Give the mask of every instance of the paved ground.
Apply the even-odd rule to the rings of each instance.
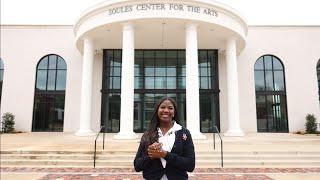
[[[14,180],[18,179],[29,180],[37,179],[44,180],[69,180],[73,179],[86,180],[99,180],[103,179],[118,180],[131,180],[142,179],[142,175],[129,168],[120,169],[104,168],[99,168],[95,169],[91,168],[1,168],[1,180]],[[224,180],[230,179],[243,180],[247,179],[250,180],[267,180],[271,179],[288,180],[320,180],[320,168],[209,168],[207,169],[196,169],[194,172],[189,174],[189,179],[192,180],[198,179],[201,180],[211,179]]]

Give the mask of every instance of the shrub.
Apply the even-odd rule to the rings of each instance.
[[[15,122],[14,121],[15,117],[12,113],[6,112],[8,113],[4,113],[2,117],[2,129],[4,133],[9,133],[14,131],[14,126]]]
[[[306,126],[306,132],[310,134],[315,134],[317,129],[316,119],[314,115],[312,114],[307,114],[306,119],[305,128]]]

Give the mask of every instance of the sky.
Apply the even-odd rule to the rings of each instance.
[[[320,0],[215,0],[217,1],[230,6],[237,10],[245,19],[249,25],[320,25]],[[104,0],[0,0],[1,4],[1,24],[12,24],[35,25],[74,25],[79,16],[84,10],[93,5]]]

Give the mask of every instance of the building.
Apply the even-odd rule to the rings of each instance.
[[[319,84],[320,34],[320,26],[249,26],[237,11],[228,6],[210,0],[161,1],[113,0],[100,3],[86,10],[74,25],[1,25],[1,76],[2,80],[1,113],[12,112],[16,117],[16,129],[24,131],[53,131],[74,132],[78,135],[89,135],[99,131],[101,126],[105,124],[107,132],[117,132],[115,138],[124,139],[136,138],[135,132],[143,132],[151,119],[155,102],[162,96],[172,97],[177,100],[181,121],[192,133],[195,138],[205,138],[203,133],[212,132],[215,124],[225,135],[240,136],[250,132],[292,132],[304,129],[305,115],[313,112],[319,119]]]

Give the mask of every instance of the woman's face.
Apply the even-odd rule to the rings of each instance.
[[[160,105],[158,109],[158,115],[160,122],[172,122],[172,120],[174,116],[175,110],[173,105],[171,101],[169,100],[164,100]]]

